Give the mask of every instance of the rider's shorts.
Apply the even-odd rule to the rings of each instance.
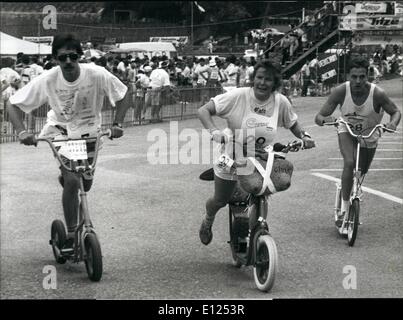
[[[377,148],[379,138],[381,137],[381,134],[379,130],[376,130],[373,135],[369,138],[362,141],[361,142],[361,147],[366,148]],[[341,122],[337,128],[337,130],[338,134],[343,133],[347,133],[350,135],[347,128],[346,129],[346,125],[342,123]],[[364,135],[369,133],[370,131],[368,128],[368,132],[365,132],[363,133]]]

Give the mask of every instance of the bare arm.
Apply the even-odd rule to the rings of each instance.
[[[386,126],[391,129],[395,130],[399,123],[401,118],[401,113],[400,111],[394,102],[386,95],[385,91],[381,89],[378,87],[375,93],[375,110],[380,110],[380,108],[383,108],[390,116],[390,121]]]
[[[299,124],[297,120],[292,127],[291,126],[290,130],[294,135],[296,137],[300,139],[302,139],[305,135],[306,133]]]
[[[25,128],[25,126],[23,122],[22,113],[20,109],[15,105],[11,104],[8,100],[7,102],[7,108],[9,116],[10,121],[12,124],[18,136],[20,142],[25,145],[37,145],[36,138],[35,140],[35,135],[32,133],[28,133]]]
[[[217,127],[213,121],[212,116],[216,114],[215,106],[214,102],[211,100],[198,109],[198,115],[200,120],[205,128],[210,130],[211,131],[218,128]]]
[[[330,95],[325,103],[322,107],[321,109],[315,117],[315,123],[320,126],[323,126],[323,123],[332,115],[336,108],[339,104],[342,104],[344,98],[345,92],[345,86],[340,86],[334,89],[334,90]]]
[[[291,126],[290,130],[297,138],[302,139],[304,144],[304,148],[308,149],[311,148],[315,147],[315,143],[314,141],[308,133],[304,131],[297,121],[296,121],[292,127]]]
[[[122,124],[124,120],[126,113],[130,106],[130,95],[128,94],[129,90],[128,90],[125,95],[124,98],[116,102],[116,110],[115,119],[114,123]]]
[[[10,121],[15,129],[17,134],[25,130],[25,126],[23,122],[21,111],[17,106],[13,105],[8,101],[7,102],[7,109],[9,116]]]

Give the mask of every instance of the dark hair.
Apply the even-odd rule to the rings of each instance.
[[[362,68],[366,70],[366,72],[368,72],[369,64],[368,60],[362,56],[356,56],[351,59],[348,64],[348,72],[350,72],[352,68]]]
[[[57,55],[58,50],[64,47],[68,49],[71,49],[76,50],[77,54],[82,55],[83,55],[83,52],[80,41],[76,39],[74,35],[70,34],[64,34],[62,35],[56,35],[52,44],[52,54],[55,58]]]
[[[31,57],[31,61],[36,64],[38,63],[39,59],[40,58],[36,55],[35,55]]]
[[[272,74],[273,76],[274,84],[271,92],[275,91],[281,87],[282,83],[282,79],[281,72],[279,67],[268,60],[267,59],[263,59],[258,62],[254,65],[253,77],[252,78],[252,84],[257,72],[259,68],[265,68],[267,72]]]
[[[231,55],[226,58],[226,62],[233,63],[234,65],[237,59],[235,55]]]
[[[4,68],[8,67],[10,68],[15,64],[15,60],[9,57],[5,57],[7,58],[1,58],[0,61],[0,68]]]
[[[21,62],[25,64],[29,64],[30,62],[30,58],[29,56],[24,54],[23,56],[22,54],[21,61]]]
[[[105,57],[103,56],[101,56],[96,62],[96,64],[102,66],[102,67],[106,67],[107,63],[107,61]]]

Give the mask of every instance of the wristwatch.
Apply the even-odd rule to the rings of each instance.
[[[215,133],[220,133],[221,131],[219,129],[215,128],[211,129],[209,129],[211,139],[212,139]]]

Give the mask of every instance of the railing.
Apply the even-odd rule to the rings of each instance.
[[[296,30],[301,29],[305,29],[303,33],[308,35],[308,34],[312,33],[313,30],[317,29],[321,22],[323,22],[327,19],[332,18],[332,16],[338,16],[335,14],[329,14],[327,13],[327,9],[328,8],[324,7],[319,10],[319,11],[315,13],[315,16],[321,14],[320,20],[315,17],[315,23],[313,26],[309,26],[307,21],[303,21],[298,25],[284,34],[284,36],[274,43],[267,49],[261,54],[264,55],[268,52],[270,52],[274,49],[279,46],[282,40],[288,35],[295,34]],[[298,38],[303,37],[300,34]]]
[[[199,87],[185,87],[175,88],[166,94],[162,94],[161,101],[162,106],[160,111],[159,120],[154,120],[151,116],[152,107],[150,104],[150,97],[152,90],[148,89],[143,96],[143,91],[130,89],[126,103],[130,103],[130,107],[126,113],[123,125],[127,127],[152,123],[162,120],[182,120],[196,117],[198,108],[207,102],[212,97],[223,92],[222,86]],[[25,126],[29,132],[39,133],[46,122],[47,117],[47,113],[50,109],[49,105],[44,105],[29,114],[23,113]],[[1,134],[0,143],[11,142],[17,141],[18,138],[9,119],[6,109],[1,120]],[[115,112],[115,108],[112,108],[106,97],[102,110],[102,127],[106,128],[111,126],[114,120]]]

